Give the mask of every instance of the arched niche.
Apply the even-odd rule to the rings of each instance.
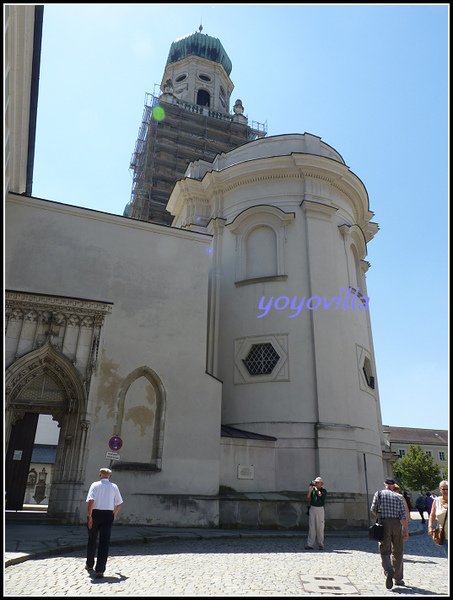
[[[285,254],[286,228],[295,218],[295,213],[287,213],[276,207],[269,205],[256,205],[245,210],[236,216],[232,222],[226,225],[227,229],[236,237],[236,285],[241,285],[265,279],[269,280],[286,278]]]
[[[246,279],[269,276],[274,276],[278,275],[277,242],[277,238],[276,233],[272,227],[267,225],[257,225],[250,230],[245,238],[246,260]]]
[[[346,253],[349,284],[353,289],[359,289],[361,293],[365,293],[365,283],[363,275],[363,269],[362,264],[367,252],[366,241],[365,236],[361,228],[357,224],[351,225],[343,224],[339,226],[339,230],[344,240]]]
[[[113,434],[121,436],[124,444],[121,451],[121,459],[113,465],[115,469],[138,469],[161,470],[166,405],[165,390],[161,380],[153,370],[145,365],[136,369],[125,378],[119,390],[117,405],[117,420]]]

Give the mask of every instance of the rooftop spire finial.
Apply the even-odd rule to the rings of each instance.
[[[199,29],[200,33],[202,32],[203,28],[202,24],[200,23]]]

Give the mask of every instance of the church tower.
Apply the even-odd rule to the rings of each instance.
[[[133,173],[133,181],[131,199],[124,211],[125,216],[158,223],[170,224],[173,218],[166,210],[167,201],[177,180],[182,178],[189,163],[198,159],[212,161],[216,155],[231,150],[249,141],[266,136],[265,126],[256,122],[249,125],[241,99],[236,99],[230,113],[231,96],[234,86],[230,76],[232,64],[219,39],[202,33],[202,25],[198,31],[174,41],[171,45],[161,83],[156,94],[146,94],[143,118],[130,166]]]

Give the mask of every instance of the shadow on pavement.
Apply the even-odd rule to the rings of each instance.
[[[92,583],[94,584],[111,583],[118,583],[124,581],[125,581],[130,578],[125,576],[120,573],[115,573],[120,577],[110,576],[104,576],[103,578],[97,579],[93,577],[92,578]]]
[[[435,593],[435,592],[423,589],[424,588],[409,586],[404,587],[396,587],[392,589],[392,592],[403,595],[412,595],[420,596],[439,595]]]

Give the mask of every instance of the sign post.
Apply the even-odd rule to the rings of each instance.
[[[106,451],[106,458],[112,460],[110,461],[116,460],[120,460],[120,456],[119,453],[113,452],[108,451],[107,453]]]
[[[120,460],[120,456],[118,452],[121,448],[123,444],[122,439],[117,435],[115,435],[110,438],[108,444],[111,451],[106,453],[106,458],[110,458],[110,463],[109,467],[111,468],[112,464],[114,460]]]

